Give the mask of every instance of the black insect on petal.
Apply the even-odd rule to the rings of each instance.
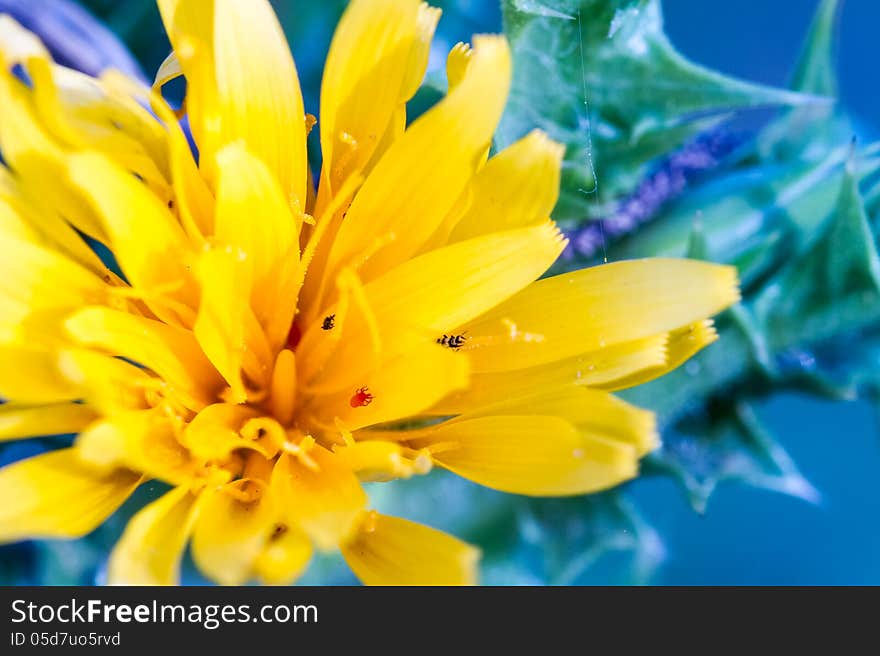
[[[465,334],[451,335],[444,334],[441,338],[437,338],[436,342],[444,346],[457,350],[465,343],[466,339]]]

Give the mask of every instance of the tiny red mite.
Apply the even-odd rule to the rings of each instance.
[[[354,408],[366,406],[370,404],[373,400],[374,396],[369,392],[367,387],[360,387],[350,399],[350,405]]]

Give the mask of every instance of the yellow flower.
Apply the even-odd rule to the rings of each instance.
[[[557,197],[563,148],[537,131],[487,161],[489,145],[507,97],[511,58],[504,38],[486,35],[453,49],[448,60],[449,95],[408,127],[404,108],[421,82],[439,12],[415,0],[352,0],[339,25],[325,66],[319,125],[323,164],[315,193],[306,157],[306,138],[315,118],[305,116],[296,71],[281,30],[266,0],[159,0],[159,5],[174,51],[159,71],[153,92],[112,73],[96,80],[54,64],[35,37],[3,16],[0,85],[0,180],[0,390],[0,440],[76,432],[74,446],[21,461],[0,470],[0,541],[81,536],[96,528],[146,480],[164,480],[172,489],[136,513],[109,558],[110,582],[173,584],[187,543],[201,572],[220,583],[293,582],[316,550],[339,550],[364,583],[474,583],[478,551],[434,529],[370,512],[361,483],[425,474],[434,464],[499,491],[538,496],[575,495],[606,489],[636,475],[639,458],[657,446],[653,414],[619,401],[609,392],[655,378],[715,339],[709,317],[738,300],[735,270],[706,263],[666,259],[620,262],[539,280],[565,246],[549,216]],[[185,108],[198,150],[197,164],[178,122],[156,89],[181,73],[188,83]]]

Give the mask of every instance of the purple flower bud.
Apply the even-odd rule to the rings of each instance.
[[[699,174],[717,167],[723,159],[744,142],[744,136],[724,130],[717,130],[700,136],[663,160],[654,173],[645,178],[631,195],[618,202],[616,208],[609,216],[593,221],[567,232],[570,242],[562,256],[563,260],[592,258],[601,250],[608,240],[614,240],[635,231],[643,224],[653,219],[664,205],[678,197]]]

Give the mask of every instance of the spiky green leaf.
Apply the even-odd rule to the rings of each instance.
[[[711,414],[682,424],[665,435],[663,447],[649,458],[650,469],[670,474],[680,481],[694,510],[700,513],[705,512],[711,495],[722,481],[739,481],[753,486],[794,496],[814,503],[819,500],[819,493],[800,473],[784,449],[763,425],[752,408],[743,403],[713,409]]]
[[[712,71],[687,60],[673,47],[663,30],[660,2],[653,0],[502,0],[504,22],[514,55],[514,78],[510,100],[496,138],[503,147],[538,126],[567,146],[561,198],[555,214],[561,219],[581,219],[595,209],[594,190],[598,189],[601,204],[633,188],[655,158],[674,149],[732,109],[769,105],[801,105],[817,103],[816,97],[743,82]]]
[[[758,318],[766,327],[770,344],[786,344],[796,340],[801,343],[812,344],[826,340],[836,335],[860,331],[880,320],[880,259],[859,189],[854,165],[850,163],[843,178],[836,207],[826,221],[814,234],[806,250],[796,258],[763,290],[754,303]]]

